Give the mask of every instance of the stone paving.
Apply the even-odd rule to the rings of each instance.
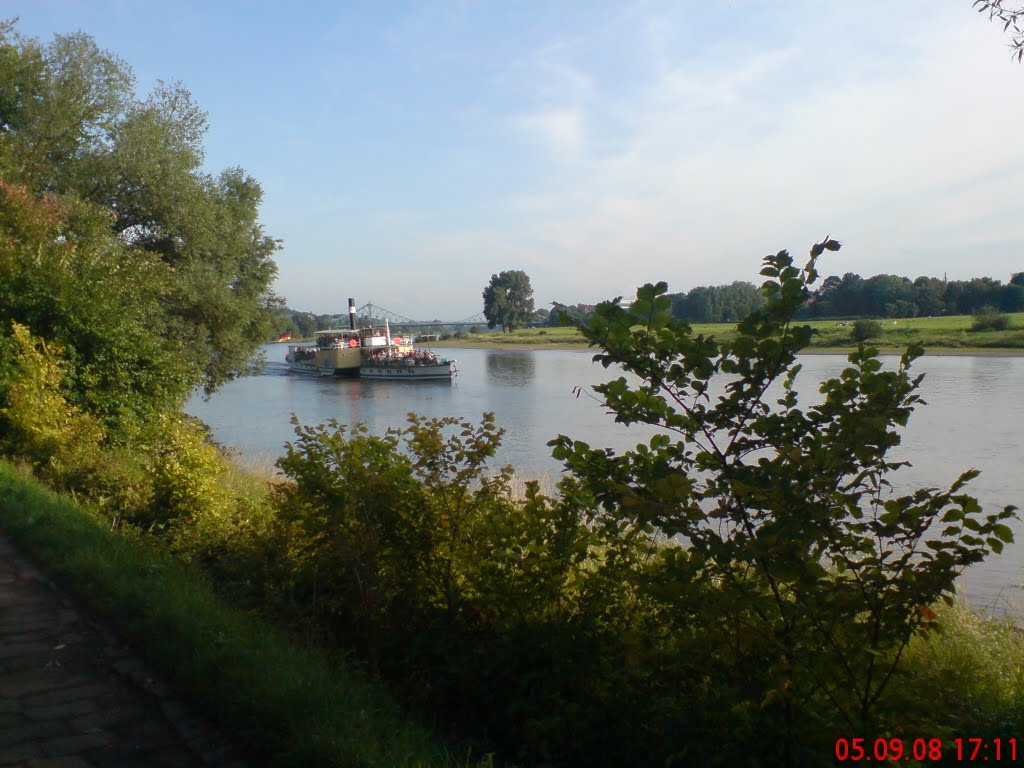
[[[0,531],[0,765],[27,768],[201,768],[248,768],[237,750],[205,721],[191,715],[169,686],[110,633],[79,610],[73,601],[14,547]]]

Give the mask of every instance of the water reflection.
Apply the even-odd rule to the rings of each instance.
[[[535,353],[528,351],[510,351],[488,350],[486,360],[487,380],[489,384],[501,386],[524,387],[532,384],[536,371]]]

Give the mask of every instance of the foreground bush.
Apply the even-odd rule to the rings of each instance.
[[[916,713],[918,732],[949,738],[1017,738],[1020,755],[1019,735],[1024,723],[1024,632],[1015,624],[1021,617],[994,618],[980,613],[959,602],[936,608],[935,630],[918,635],[908,647],[891,689],[887,692],[885,705],[894,715],[893,719],[905,720]],[[932,702],[933,706],[922,709],[920,701]]]
[[[285,601],[343,645],[355,646],[410,704],[442,713],[460,729],[528,760],[600,753],[600,746],[585,742],[601,736],[596,723],[618,711],[615,698],[628,699],[600,670],[620,664],[626,614],[632,610],[627,592],[597,567],[609,545],[603,534],[584,525],[584,510],[577,497],[547,498],[530,482],[523,500],[513,497],[511,468],[491,474],[485,461],[494,454],[502,434],[488,413],[479,426],[454,419],[424,419],[410,414],[409,428],[371,437],[362,426],[297,427],[297,438],[279,464],[293,482],[282,485],[279,501],[281,536],[287,553],[279,580]]]
[[[731,712],[735,717],[707,724],[722,744],[744,744],[748,758],[789,766],[825,760],[837,735],[853,733],[871,739],[893,725],[880,703],[912,638],[933,618],[929,605],[951,595],[957,575],[1013,539],[1005,520],[1014,516],[1013,506],[987,516],[963,488],[978,472],[966,471],[948,490],[924,489],[896,498],[886,477],[903,465],[886,458],[917,403],[919,380],[908,373],[921,345],[911,345],[894,371],[883,371],[875,349],[860,345],[840,377],[822,383],[823,404],[800,410],[793,384],[800,369],[795,355],[811,341],[812,329],[791,323],[817,277],[816,259],[840,244],[828,239],[814,246],[805,268],[797,269],[786,251],[764,258],[766,305],[738,324],[736,338],[720,344],[672,318],[666,283],[643,286],[629,309],[605,302],[583,329],[603,366],[617,365],[639,378],[637,385],[622,377],[595,388],[619,422],[654,424],[664,432],[620,456],[561,437],[552,444],[577,479],[572,481],[597,501],[593,523],[612,529],[655,529],[684,538],[688,546],[664,550],[665,580],[646,590],[683,633],[690,630],[693,591],[713,584],[702,637],[718,649],[716,677],[729,683],[711,690],[714,713]],[[711,382],[720,375],[728,379],[723,397],[710,398]],[[782,389],[768,401],[766,392],[776,382]]]
[[[511,497],[511,470],[484,471],[501,437],[489,414],[481,425],[411,416],[408,429],[371,437],[362,427],[301,427],[280,466],[293,481],[281,490],[279,507],[288,554],[283,561],[283,598],[345,645],[356,647],[413,704],[430,708],[530,764],[661,765],[668,761],[728,765],[751,760],[764,765],[827,764],[838,735],[898,734],[926,722],[955,733],[955,718],[937,717],[888,695],[914,638],[936,623],[930,605],[950,595],[958,573],[1011,541],[1012,507],[986,516],[963,488],[977,473],[968,470],[946,491],[924,489],[902,497],[891,496],[886,475],[901,466],[886,457],[919,400],[909,369],[920,348],[911,346],[894,371],[883,371],[874,349],[859,347],[841,377],[823,383],[824,404],[804,411],[797,406],[795,354],[810,341],[811,329],[790,322],[816,277],[815,259],[838,242],[819,243],[803,271],[784,252],[765,259],[765,306],[738,325],[736,338],[719,345],[672,318],[664,284],[642,288],[630,309],[603,304],[582,332],[602,351],[595,359],[637,375],[639,386],[621,378],[596,388],[621,423],[653,423],[664,432],[622,455],[560,437],[551,444],[570,470],[552,499],[530,487],[524,500]],[[729,378],[725,396],[710,400],[711,380],[719,374]],[[783,387],[773,402],[764,395],[775,381]]]

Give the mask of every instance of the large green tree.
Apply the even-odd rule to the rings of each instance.
[[[500,324],[505,332],[511,332],[517,327],[522,326],[530,320],[534,312],[533,290],[528,275],[522,270],[508,270],[491,276],[490,282],[483,292],[484,307],[483,312],[488,322],[488,327],[492,329]]]
[[[687,293],[672,295],[674,316],[696,322],[728,322],[737,321],[759,307],[763,300],[757,288],[751,282],[735,281],[730,285],[708,286],[699,286],[692,289]]]
[[[277,270],[272,257],[280,244],[266,235],[257,217],[262,192],[257,182],[237,167],[212,176],[202,170],[206,116],[181,84],[159,84],[147,97],[136,98],[133,72],[122,60],[103,50],[86,34],[58,35],[48,44],[19,35],[10,22],[0,25],[0,177],[39,196],[93,205],[109,213],[107,227],[133,259],[144,253],[156,257],[168,268],[150,322],[176,348],[192,372],[188,389],[200,383],[210,392],[232,377],[251,369],[278,302],[269,288]]]
[[[200,375],[183,345],[171,331],[161,304],[173,281],[173,272],[152,253],[128,248],[110,230],[111,215],[99,206],[74,199],[59,200],[47,195],[38,200],[26,187],[0,180],[0,410],[4,404],[7,359],[4,342],[17,322],[46,344],[52,357],[60,353],[69,364],[63,383],[65,396],[72,404],[98,417],[114,438],[130,436],[156,412],[175,409],[192,388]]]

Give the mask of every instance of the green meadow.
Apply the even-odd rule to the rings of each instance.
[[[883,329],[882,335],[869,340],[872,345],[885,349],[901,349],[918,340],[931,352],[949,351],[963,354],[1024,350],[1024,313],[1012,313],[1010,329],[1003,331],[972,331],[974,317],[968,315],[878,320]],[[511,333],[491,332],[472,334],[435,343],[439,347],[457,347],[511,349],[586,348],[583,338],[575,328],[566,327],[519,329]],[[856,345],[851,336],[853,320],[818,320],[806,322],[816,331],[810,345],[811,349],[844,351],[853,349]],[[695,331],[727,341],[735,335],[735,323],[715,323],[711,324],[694,324]]]

